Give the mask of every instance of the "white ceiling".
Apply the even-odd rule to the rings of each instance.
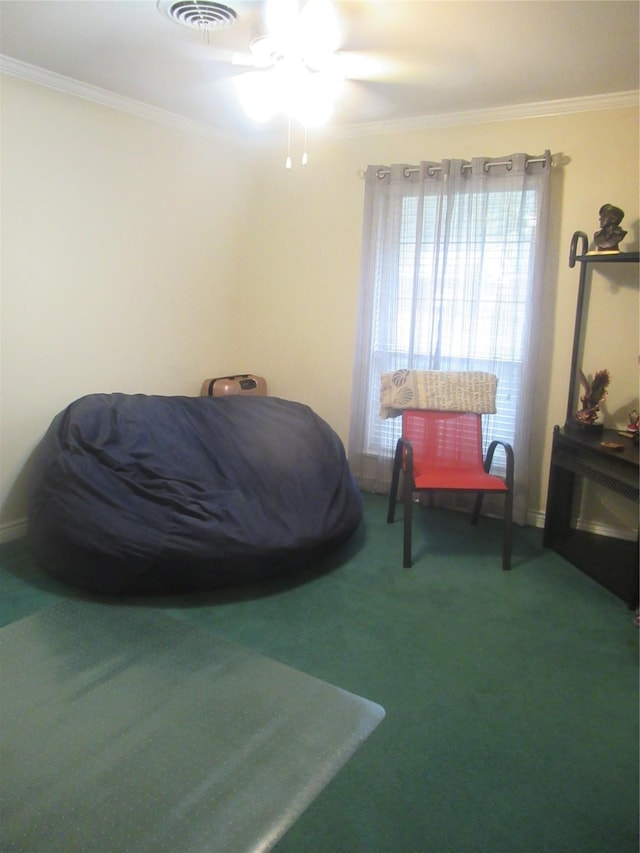
[[[348,80],[338,102],[333,122],[339,128],[382,122],[398,123],[430,117],[632,92],[639,89],[639,2],[632,0],[391,0],[341,0],[335,3],[343,28],[342,46],[348,60],[367,58],[386,61],[386,71],[377,79]],[[239,14],[236,26],[211,33],[208,45],[197,32],[177,24],[158,12],[155,0],[0,0],[0,49],[6,70],[28,76],[33,66],[208,126],[211,130],[231,134],[249,130],[249,124],[239,110],[232,79],[238,69],[215,58],[221,50],[247,50],[250,39],[264,32],[263,3],[244,0],[223,0]]]

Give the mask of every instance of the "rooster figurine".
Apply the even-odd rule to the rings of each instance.
[[[575,416],[576,420],[582,424],[589,425],[594,425],[598,417],[600,410],[600,405],[607,399],[608,393],[607,389],[610,382],[610,376],[608,370],[604,369],[597,372],[594,376],[593,380],[590,384],[582,371],[580,371],[581,384],[585,389],[585,393],[580,399],[583,408],[577,412]]]

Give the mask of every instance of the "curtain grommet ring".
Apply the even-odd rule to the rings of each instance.
[[[488,161],[483,164],[483,172],[488,173],[492,167],[496,166],[506,166],[507,171],[511,171],[513,167],[513,160],[511,159],[509,160],[492,162]]]

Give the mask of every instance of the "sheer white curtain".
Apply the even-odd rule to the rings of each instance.
[[[542,284],[551,166],[549,151],[537,157],[519,153],[502,157],[422,162],[418,165],[369,166],[366,172],[360,294],[349,447],[349,461],[362,489],[388,492],[392,454],[400,431],[400,420],[379,418],[380,374],[402,368],[430,370],[484,370],[498,375],[497,415],[484,417],[485,441],[498,438],[512,442],[516,459],[514,519],[521,524],[526,521],[531,431]]]

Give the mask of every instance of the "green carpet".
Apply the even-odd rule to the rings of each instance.
[[[383,705],[387,715],[382,724],[278,844],[277,853],[465,853],[479,850],[494,853],[638,853],[638,632],[632,614],[623,603],[558,556],[541,547],[541,530],[515,528],[512,573],[500,569],[500,523],[487,518],[472,528],[467,515],[443,510],[416,511],[413,569],[401,569],[402,524],[386,525],[386,498],[365,495],[365,522],[350,544],[295,582],[278,581],[234,592],[130,601],[131,606],[153,606]],[[82,595],[47,578],[34,565],[23,539],[0,546],[2,625],[64,598]]]

